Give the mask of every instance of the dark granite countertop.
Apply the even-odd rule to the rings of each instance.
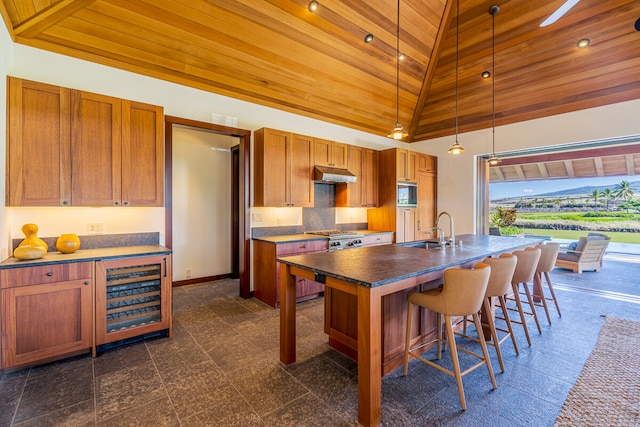
[[[322,253],[300,255],[278,258],[280,262],[368,287],[374,287],[477,260],[480,260],[488,256],[512,251],[523,247],[538,244],[542,239],[503,236],[473,235],[459,235],[456,239],[462,241],[462,246],[430,249],[392,245],[385,245]]]
[[[299,234],[285,235],[271,236],[253,237],[253,240],[261,241],[278,244],[281,243],[290,243],[302,241],[328,239],[327,236],[314,235],[314,234],[301,233]],[[353,230],[357,233],[363,235],[368,235],[381,234],[394,233],[387,231],[363,230]]]
[[[130,246],[80,250],[70,254],[65,254],[55,251],[48,252],[44,257],[33,260],[23,260],[13,257],[8,258],[0,263],[0,269],[17,268],[21,267],[49,265],[59,263],[67,263],[89,261],[97,261],[105,259],[132,258],[130,257],[171,254],[172,250],[160,245],[146,245],[144,246]]]

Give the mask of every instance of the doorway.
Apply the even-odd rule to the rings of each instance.
[[[232,196],[228,202],[231,206],[231,222],[226,226],[232,230],[231,246],[232,252],[232,266],[231,273],[218,277],[203,277],[178,281],[174,285],[203,282],[219,278],[236,276],[239,280],[239,295],[243,298],[251,298],[250,285],[250,224],[248,214],[249,210],[250,178],[250,131],[170,116],[165,116],[165,245],[174,250],[174,227],[173,222],[175,210],[173,192],[173,139],[175,127],[185,127],[219,135],[233,137],[238,142],[236,147],[232,147],[230,161]]]

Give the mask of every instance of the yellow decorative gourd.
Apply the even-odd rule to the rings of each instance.
[[[24,260],[29,260],[42,258],[47,252],[47,250],[44,246],[38,245],[23,245],[18,247],[14,250],[13,254],[16,258]]]
[[[80,245],[80,240],[76,234],[63,234],[56,240],[56,249],[63,253],[72,253],[79,249]]]
[[[35,224],[24,224],[21,231],[25,234],[25,238],[14,251],[13,255],[17,258],[26,260],[31,259],[37,259],[42,257],[47,253],[48,249],[47,243],[37,237],[38,226]]]

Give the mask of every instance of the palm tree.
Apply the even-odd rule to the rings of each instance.
[[[612,190],[609,188],[605,188],[607,189],[604,189],[602,194],[606,201],[606,211],[610,210],[609,209],[609,202],[612,197],[614,197],[613,194]]]
[[[626,180],[622,180],[614,189],[615,193],[615,197],[620,198],[626,201],[631,200],[635,192],[631,187],[630,183]]]
[[[592,191],[591,195],[593,198],[595,205],[596,212],[598,209],[598,200],[602,194],[599,189],[598,190],[597,188]]]

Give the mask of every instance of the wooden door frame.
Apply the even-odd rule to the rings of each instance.
[[[250,184],[251,180],[250,165],[251,131],[171,116],[165,116],[165,246],[172,249],[172,165],[173,125],[180,125],[210,131],[217,134],[235,137],[239,139],[239,168],[240,172],[239,181],[239,211],[240,236],[236,236],[240,242],[239,249],[239,295],[243,298],[251,298],[250,281],[251,274],[250,251]]]

